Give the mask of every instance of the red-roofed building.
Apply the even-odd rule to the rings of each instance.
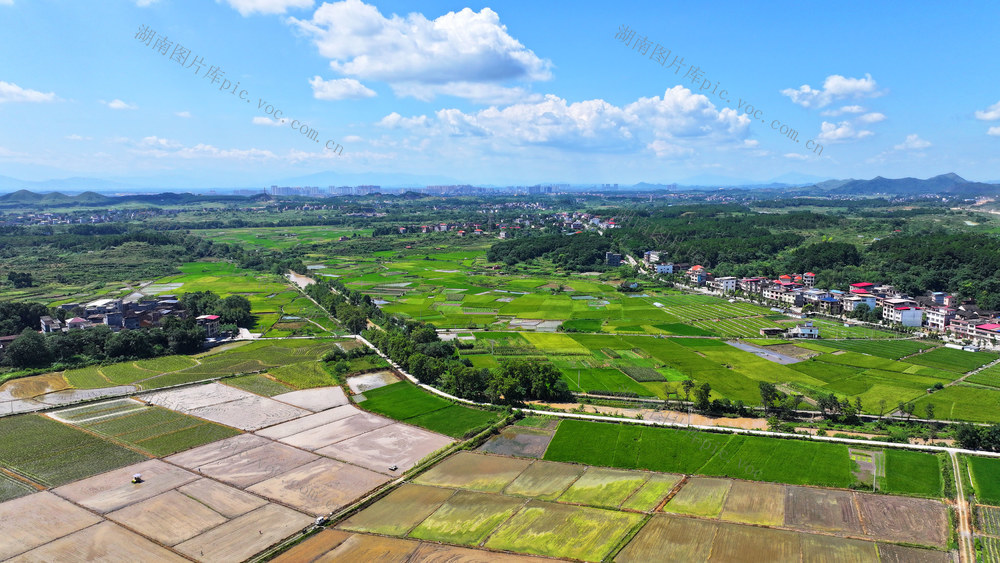
[[[90,328],[92,325],[92,323],[86,319],[75,317],[66,321],[66,325],[68,330],[82,329]]]
[[[219,332],[220,320],[219,322],[220,317],[217,315],[202,315],[196,318],[197,324],[205,329],[206,333],[206,338],[213,338],[217,336]]]
[[[815,274],[811,272],[807,272],[802,275],[802,280],[805,286],[810,288],[815,286]]]

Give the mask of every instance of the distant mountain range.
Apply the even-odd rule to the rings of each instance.
[[[732,178],[702,176],[689,179],[690,184],[639,183],[619,186],[617,191],[686,191],[732,189],[777,191],[794,195],[839,196],[898,196],[943,195],[966,197],[1000,196],[1000,181],[991,183],[969,181],[952,172],[925,179],[911,178],[889,179],[880,176],[869,180],[849,179],[826,179],[819,177],[790,173],[776,177],[765,183],[742,182]],[[156,182],[148,178],[137,179],[134,184],[122,179],[110,180],[87,178],[72,178],[35,182],[0,176],[0,192],[11,191],[0,197],[0,203],[7,206],[19,204],[54,205],[100,205],[113,202],[138,201],[154,204],[178,203],[195,199],[219,197],[224,199],[229,196],[220,196],[188,193],[189,188],[156,187]],[[449,185],[459,183],[449,177],[386,173],[380,174],[352,174],[324,172],[270,182],[266,185],[298,186],[379,185],[385,187],[421,187],[429,185]],[[594,191],[594,185],[577,185],[575,189]],[[115,199],[98,192],[126,194]],[[179,183],[188,183],[186,178],[171,177]],[[85,190],[78,195],[66,195],[61,191],[75,192]],[[182,191],[186,193],[174,193],[169,190]],[[262,190],[262,185],[251,189]]]
[[[954,195],[971,197],[993,195],[1000,195],[1000,185],[994,184],[968,181],[954,173],[948,173],[923,180],[915,178],[888,179],[880,176],[870,180],[852,180],[818,184],[814,187],[821,189],[827,189],[829,194],[848,195],[883,195],[908,196],[938,194],[943,195]]]

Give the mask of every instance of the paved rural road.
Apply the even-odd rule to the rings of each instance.
[[[955,450],[949,450],[949,454],[953,465],[957,495],[958,526],[959,542],[959,549],[960,561],[964,563],[973,563],[976,561],[972,534],[971,517],[970,511],[964,494],[964,490],[960,468],[957,455]]]

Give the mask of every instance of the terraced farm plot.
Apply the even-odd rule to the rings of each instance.
[[[987,506],[978,504],[975,508],[976,516],[976,526],[982,533],[1000,538],[1000,507]]]
[[[713,545],[711,561],[737,562],[742,561],[796,561],[801,557],[800,534],[788,531],[754,527],[724,523],[720,523]]]
[[[499,418],[497,413],[463,406],[431,394],[407,382],[398,382],[365,392],[366,400],[360,405],[365,409],[385,416],[450,436],[460,438],[486,427]]]
[[[880,559],[877,543],[871,542],[812,534],[799,534],[798,536],[801,546],[803,561],[847,561],[851,562],[880,561],[888,563],[884,558]]]
[[[410,536],[415,538],[468,545],[478,545],[502,523],[508,519],[525,503],[524,499],[466,491],[458,491],[433,513],[412,530]]]
[[[983,549],[984,561],[991,562],[1000,561],[1000,539],[992,537],[982,537],[978,539],[982,542]]]
[[[63,422],[76,423],[88,422],[127,414],[140,411],[146,408],[141,402],[131,399],[116,399],[77,407],[72,407],[51,413],[49,416]]]
[[[784,523],[784,515],[786,488],[780,485],[739,481],[734,481],[726,499],[721,516],[721,520],[749,524],[779,526]]]
[[[823,340],[824,345],[834,348],[853,351],[894,360],[934,347],[936,345],[912,340]]]
[[[642,515],[592,508],[571,506],[532,500],[513,517],[500,527],[484,544],[488,548],[555,557],[573,558],[588,561],[601,561],[643,519]]]
[[[504,489],[504,494],[535,498],[542,500],[555,500],[573,483],[582,475],[586,468],[579,465],[540,461],[536,461],[522,473]]]
[[[803,487],[788,487],[785,499],[785,524],[790,527],[807,531],[842,533],[857,535],[863,534],[862,524],[854,503],[854,493],[849,491],[818,489]]]
[[[974,384],[983,385],[1000,389],[1000,365],[996,365],[985,369],[982,371],[965,379],[966,382]]]
[[[619,506],[644,484],[649,475],[644,473],[591,467],[580,477],[558,498],[559,502],[573,503],[599,507],[614,508]]]
[[[996,423],[997,417],[996,413],[1000,412],[1000,391],[976,386],[959,384],[946,387],[931,394],[922,394],[915,402],[916,413],[925,412],[926,404],[931,403],[935,404],[935,417],[941,419]]]
[[[102,374],[98,366],[89,366],[89,367],[72,370],[68,370],[63,374],[70,386],[77,389],[92,389],[108,387],[115,385],[111,381]]]
[[[502,429],[499,434],[489,439],[487,443],[480,447],[479,451],[504,455],[509,455],[521,457],[542,458],[553,434],[553,430],[545,428],[536,428],[514,425]]]
[[[417,477],[414,482],[420,484],[466,489],[484,492],[498,492],[504,489],[528,467],[531,461],[519,459],[463,452],[459,452]]]
[[[708,561],[718,530],[718,523],[690,518],[678,518],[657,513],[615,557],[615,561],[622,563],[645,563],[659,560],[693,562]]]
[[[4,419],[0,427],[0,465],[46,486],[57,486],[147,459],[144,455],[104,440],[85,432],[39,415],[21,415]]]
[[[886,461],[885,471],[886,475],[884,480],[879,481],[879,488],[890,494],[917,495],[936,498],[942,496],[943,485],[941,464],[936,456],[921,452],[917,452],[894,449],[887,449],[885,453]]]
[[[130,412],[89,422],[82,422],[78,425],[91,431],[143,450],[154,456],[160,457],[240,434],[239,430],[213,423],[159,407],[151,407],[135,412]]]
[[[653,473],[643,485],[622,504],[620,508],[645,512],[649,512],[655,509],[677,485],[681,481],[682,476],[669,474]]]
[[[732,480],[697,477],[693,477],[683,485],[679,492],[662,509],[667,512],[710,518],[717,518],[721,513],[732,484]]]
[[[998,359],[1000,355],[990,352],[970,352],[963,350],[942,347],[908,358],[907,363],[922,365],[957,373],[966,373]]]
[[[1000,459],[970,456],[965,458],[970,468],[977,501],[983,503],[1000,507]]]
[[[235,387],[266,397],[271,397],[292,391],[293,388],[280,382],[261,375],[248,375],[224,379],[224,384]]]
[[[437,509],[454,494],[455,490],[412,484],[405,484],[393,491],[383,499],[341,523],[339,527],[343,529],[397,536],[403,536]]]
[[[0,471],[0,503],[27,495],[38,491],[37,489],[21,480],[17,479]]]
[[[856,500],[866,534],[877,539],[903,543],[927,545],[944,548],[948,540],[948,515],[946,506],[941,502],[936,500],[907,498],[884,495],[857,493]]]

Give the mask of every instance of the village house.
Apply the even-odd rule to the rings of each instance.
[[[217,336],[219,332],[220,323],[219,321],[220,317],[217,315],[202,315],[195,318],[198,325],[206,330],[206,338],[213,338]]]
[[[731,293],[735,292],[738,286],[738,278],[731,276],[725,276],[723,277],[716,278],[709,282],[709,287],[714,290],[723,293]]]
[[[915,306],[904,305],[883,307],[883,319],[891,323],[897,323],[909,327],[921,327],[923,320],[923,311]]]
[[[804,324],[798,325],[788,330],[786,334],[787,338],[794,338],[819,339],[819,331],[818,327],[813,326],[813,322],[809,321]]]

